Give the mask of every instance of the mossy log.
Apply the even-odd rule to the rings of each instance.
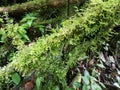
[[[12,5],[13,6],[1,7],[0,8],[0,13],[6,12],[6,11],[10,13],[24,13],[29,12],[35,10],[40,10],[48,6],[51,6],[51,8],[56,7],[64,6],[68,3],[67,2],[66,0],[32,0],[34,1],[30,1],[25,3]],[[83,0],[78,0],[80,1],[76,0],[70,0],[70,3],[75,3],[80,2],[78,3],[83,3]]]
[[[53,85],[50,83],[50,87],[47,80],[45,86],[50,88],[51,86],[55,87],[57,85],[63,81],[65,87],[65,82],[64,82],[66,75],[67,72],[69,68],[70,67],[75,64],[76,61],[85,53],[88,48],[96,50],[103,42],[104,41],[108,40],[113,28],[117,22],[120,18],[117,18],[117,15],[120,15],[120,12],[116,11],[120,8],[120,0],[108,0],[104,2],[103,0],[90,0],[90,2],[85,4],[88,7],[81,12],[77,13],[77,15],[64,22],[63,23],[63,27],[58,30],[58,32],[52,34],[52,35],[45,37],[40,38],[37,42],[32,45],[28,47],[26,46],[21,50],[17,53],[17,54],[13,59],[13,61],[6,66],[1,68],[0,71],[0,90],[3,90],[4,85],[8,84],[11,79],[11,77],[12,73],[17,72],[21,73],[23,76],[29,73],[34,70],[38,71],[40,72],[42,77],[45,77],[46,75],[50,76],[50,74],[53,75],[49,78]],[[66,55],[64,59],[62,58],[63,54],[62,50],[67,52],[63,53]],[[68,46],[72,46],[75,47],[70,50],[68,49],[72,48]],[[49,90],[47,89],[42,89],[45,90]]]

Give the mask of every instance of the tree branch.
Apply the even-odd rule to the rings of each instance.
[[[38,10],[39,8],[39,11],[42,7],[49,6],[54,7],[63,6],[67,4],[66,0],[33,0],[35,1],[30,1],[25,3],[12,5],[13,6],[1,7],[0,8],[0,13],[6,12],[7,11],[9,13],[22,13],[29,12],[34,10]],[[70,0],[70,3],[76,3],[82,1],[80,0],[81,1],[76,0]]]

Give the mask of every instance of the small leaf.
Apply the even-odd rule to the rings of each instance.
[[[90,80],[90,75],[88,71],[86,69],[84,72],[84,76],[82,77],[84,82],[84,83],[88,85],[90,83],[89,78]]]
[[[81,86],[82,85],[78,82],[73,82],[73,84],[76,88],[80,88]]]
[[[120,77],[118,76],[116,77],[118,82],[120,82]]]
[[[106,87],[103,83],[99,82],[99,83],[103,88],[107,88]]]
[[[117,68],[117,72],[119,76],[120,74],[120,72]]]
[[[56,86],[55,90],[60,90],[58,86]]]
[[[114,85],[119,88],[120,88],[120,85],[117,83],[112,84]]]
[[[43,78],[42,77],[38,77],[36,81],[36,84],[37,90],[40,90],[41,83],[43,80]]]
[[[45,32],[44,28],[41,28],[40,26],[39,31],[43,33]]]
[[[14,73],[12,76],[12,81],[17,85],[20,83],[21,79],[20,75],[18,73]]]
[[[0,35],[3,35],[4,33],[1,29],[0,31]]]
[[[20,28],[18,32],[20,35],[23,35],[27,33],[25,29],[24,28]]]
[[[94,85],[95,90],[102,90],[101,86],[96,83]]]
[[[82,88],[82,90],[88,90],[87,85],[85,83]]]
[[[97,64],[97,66],[101,68],[105,68],[106,67],[102,64]]]
[[[100,87],[101,86],[96,83],[95,83],[91,85],[92,90],[102,90],[102,88]]]
[[[86,70],[84,72],[85,77],[86,76],[90,76],[89,72]]]
[[[96,90],[96,86],[93,84],[92,83],[91,88],[92,90]]]
[[[85,77],[82,77],[85,84],[89,85],[90,81],[89,83],[89,78],[84,76]]]
[[[1,40],[1,42],[5,42],[7,37],[5,36],[7,35],[2,35]]]
[[[23,38],[27,40],[28,41],[30,41],[29,37],[27,35],[23,35]]]
[[[3,19],[1,17],[0,19],[0,23],[3,23]]]
[[[29,27],[29,25],[25,23],[26,24],[21,25],[20,28],[23,29],[28,29]]]
[[[28,20],[27,23],[29,26],[30,28],[33,22],[32,20]]]

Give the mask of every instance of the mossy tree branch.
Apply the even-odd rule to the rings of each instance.
[[[38,10],[39,8],[39,10],[43,8],[43,7],[50,6],[52,7],[50,8],[54,7],[58,7],[63,6],[67,4],[66,0],[32,0],[34,1],[30,1],[25,3],[12,5],[13,6],[4,7],[0,7],[0,13],[2,13],[6,11],[10,13],[22,13],[29,12],[34,10]],[[79,1],[77,0],[70,0],[70,3],[76,3]],[[81,2],[80,0],[79,3]]]
[[[56,83],[62,80],[63,80],[64,82],[67,71],[80,57],[88,48],[96,49],[99,45],[101,45],[103,41],[108,40],[112,29],[114,27],[115,23],[119,18],[116,17],[116,13],[117,11],[120,7],[120,0],[109,0],[105,2],[104,2],[101,0],[91,0],[89,4],[87,4],[88,7],[83,12],[77,13],[79,14],[73,17],[63,23],[63,27],[60,29],[58,33],[54,33],[51,35],[47,37],[44,37],[38,40],[36,44],[35,42],[32,46],[26,47],[24,47],[24,49],[18,52],[16,56],[14,57],[12,62],[5,67],[1,68],[0,71],[0,89],[2,90],[2,85],[9,82],[11,77],[12,73],[16,71],[22,73],[22,75],[26,75],[27,74],[33,70],[38,70],[41,74],[41,76],[44,72],[46,74],[53,74],[53,78],[52,80],[51,78],[51,83],[53,79],[54,80],[54,77],[58,77],[59,80],[53,81]],[[71,45],[75,47],[73,50],[72,50],[67,54],[68,58],[65,60],[64,61],[61,57],[61,49],[64,43],[66,45]],[[55,85],[57,84],[52,84]],[[88,37],[88,41],[87,39]]]

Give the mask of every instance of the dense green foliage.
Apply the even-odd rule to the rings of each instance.
[[[67,20],[62,23],[62,27],[58,30],[58,28],[54,29],[53,28],[54,33],[50,35],[39,38],[36,43],[32,43],[32,45],[30,46],[24,46],[24,48],[17,52],[15,56],[13,57],[12,58],[12,62],[10,63],[6,66],[1,68],[0,71],[0,89],[2,90],[4,86],[4,85],[8,85],[11,81],[11,76],[12,76],[14,72],[18,72],[24,76],[31,72],[31,71],[35,70],[40,73],[39,76],[40,77],[44,78],[42,85],[42,89],[45,90],[67,90],[71,89],[67,86],[66,79],[66,74],[69,69],[70,68],[75,65],[76,62],[81,58],[85,56],[86,56],[86,52],[89,48],[90,49],[94,51],[99,51],[101,46],[104,41],[108,41],[110,36],[113,34],[112,30],[115,25],[119,24],[120,19],[119,19],[118,15],[120,14],[119,7],[120,9],[120,0],[105,0],[107,1],[99,0],[90,0],[90,1],[86,3],[83,7],[75,16],[71,17]],[[14,24],[13,27],[16,28],[20,28],[21,26],[17,25],[19,24]],[[17,32],[17,29],[15,29],[15,32]],[[7,28],[10,30],[12,29]],[[26,38],[25,38],[25,39],[29,40]]]

